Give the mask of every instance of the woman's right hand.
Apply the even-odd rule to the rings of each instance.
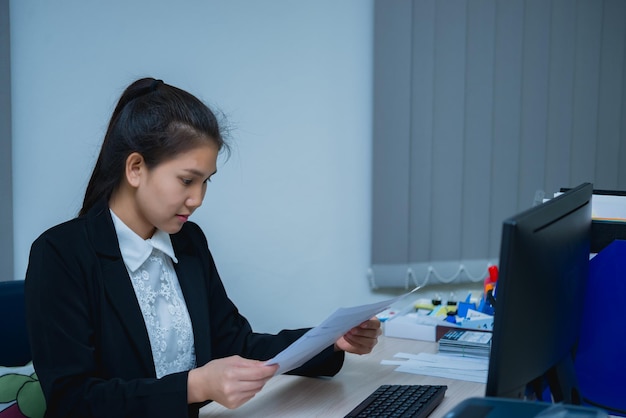
[[[225,358],[213,360],[198,368],[191,370],[188,374],[188,402],[192,403],[212,400],[230,409],[238,408],[253,397],[261,390],[267,381],[274,375],[278,368],[277,364],[269,366],[261,361],[245,359],[239,356],[232,356]]]

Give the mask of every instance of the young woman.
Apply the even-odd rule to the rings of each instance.
[[[218,153],[227,147],[213,112],[193,95],[155,79],[145,78],[132,83],[123,93],[113,113],[78,217],[46,231],[32,245],[26,279],[27,318],[34,364],[47,401],[47,417],[194,417],[205,403],[212,400],[233,409],[252,398],[276,372],[277,368],[263,363],[303,335],[306,329],[282,331],[275,335],[255,333],[227,295],[200,227],[187,220],[203,201],[209,179],[215,174]],[[375,318],[357,326],[313,359],[289,373],[310,376],[332,376],[341,369],[344,352],[370,353],[380,334],[380,323]]]

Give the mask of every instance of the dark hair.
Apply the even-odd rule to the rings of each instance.
[[[190,93],[152,78],[142,78],[129,85],[120,98],[113,113],[96,163],[87,187],[79,215],[83,215],[100,199],[109,199],[122,180],[127,157],[134,152],[141,154],[147,166],[151,168],[199,145],[204,141],[212,141],[220,150],[228,148],[216,117],[209,107]]]

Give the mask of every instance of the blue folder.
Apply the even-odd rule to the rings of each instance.
[[[626,416],[626,326],[624,322],[626,318],[626,240],[615,240],[590,260],[590,269],[585,302],[583,309],[583,320],[579,345],[576,355],[575,366],[580,390],[586,404],[600,406],[611,414]]]

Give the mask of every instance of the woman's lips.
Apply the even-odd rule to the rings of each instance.
[[[188,220],[189,216],[190,215],[183,215],[177,214],[179,215],[176,215],[178,219],[182,221],[182,222],[186,222]]]

